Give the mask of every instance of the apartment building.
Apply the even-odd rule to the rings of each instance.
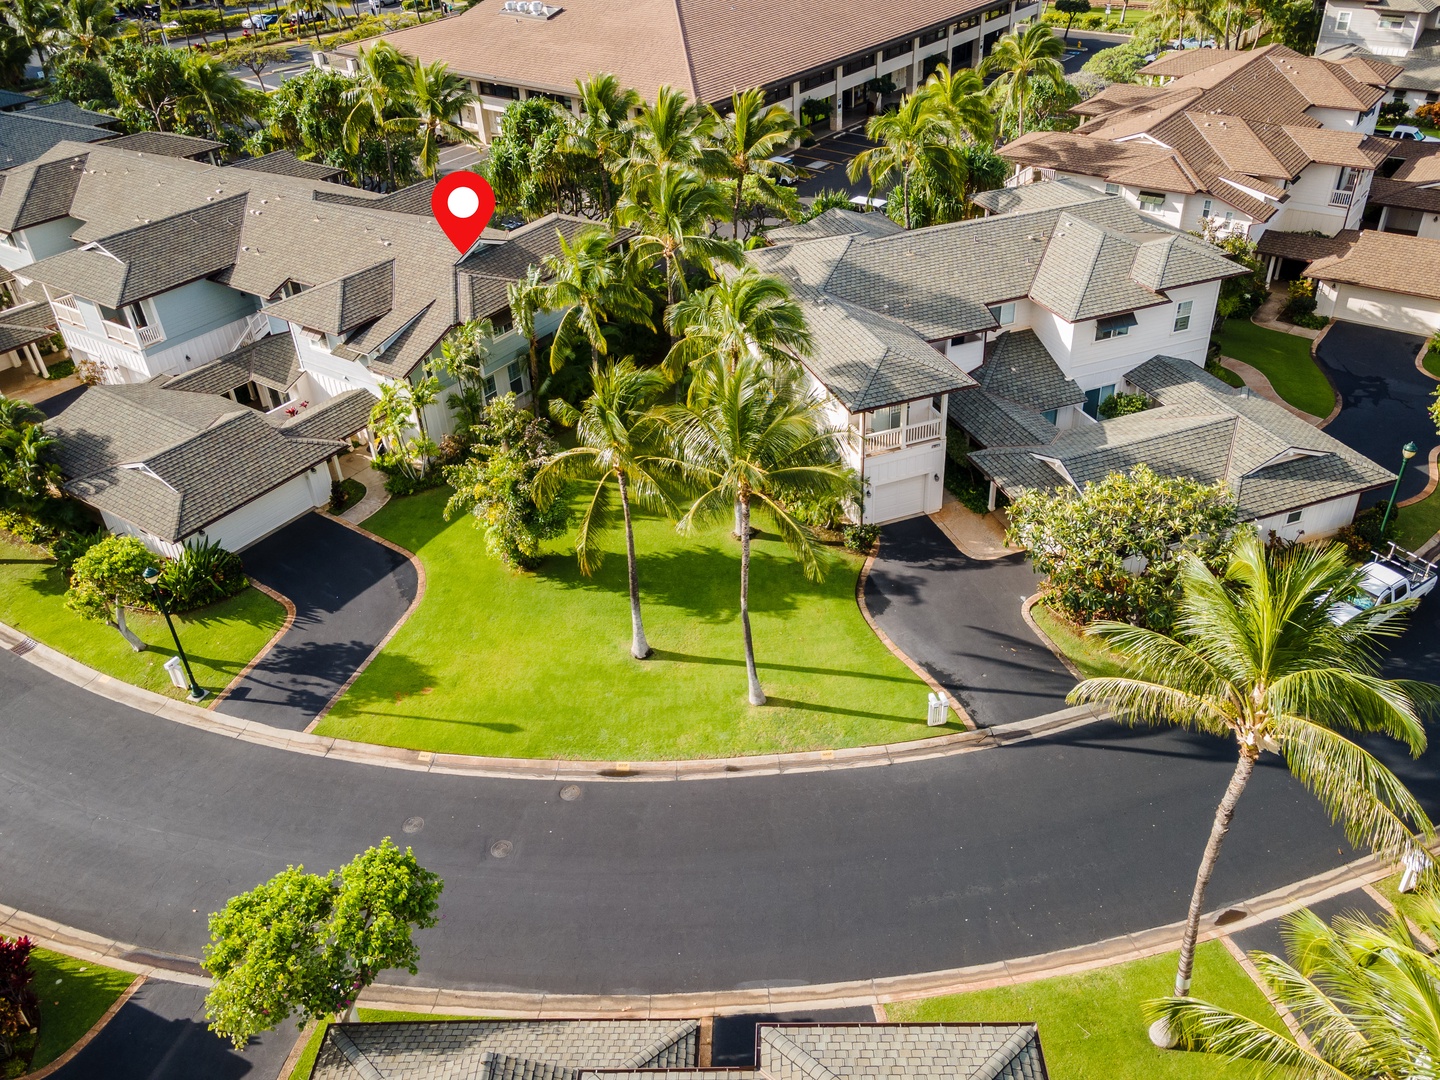
[[[1002,34],[1037,14],[1040,4],[1023,0],[940,0],[922,5],[856,3],[852,0],[824,0],[819,4],[785,5],[756,0],[564,0],[496,0],[473,6],[457,16],[389,34],[383,39],[421,62],[442,61],[469,80],[480,100],[461,119],[486,142],[498,133],[500,118],[509,103],[535,95],[551,97],[574,109],[576,82],[606,71],[651,102],[662,84],[682,90],[693,100],[721,106],[736,91],[762,86],[770,102],[781,104],[798,116],[806,99],[830,101],[833,129],[863,117],[874,100],[867,84],[888,76],[900,90],[914,90],[942,62],[954,68],[975,66]],[[316,64],[349,71],[367,41],[316,54]]]
[[[1329,60],[1377,58],[1400,69],[1389,84],[1391,100],[1405,102],[1410,109],[1440,100],[1440,0],[1327,0],[1317,43],[1316,56]]]
[[[1148,218],[1189,232],[1208,226],[1258,239],[1268,230],[1333,234],[1358,227],[1375,170],[1387,153],[1379,140],[1372,139],[1379,104],[1398,68],[1357,58],[1335,63],[1304,56],[1273,44],[1253,51],[1191,50],[1163,57],[1140,71],[1153,82],[1145,85],[1114,84],[1073,109],[1083,120],[1073,132],[1031,132],[999,150],[1017,168],[1011,186],[1043,179],[1069,179],[1123,198]]]

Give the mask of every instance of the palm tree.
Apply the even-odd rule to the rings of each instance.
[[[16,32],[30,49],[38,55],[43,70],[48,77],[48,60],[46,47],[53,39],[60,20],[58,9],[53,0],[6,0],[3,9],[4,19]]]
[[[738,244],[710,235],[710,223],[730,210],[716,186],[688,168],[667,163],[649,172],[616,206],[617,223],[635,229],[638,234],[630,244],[639,259],[663,262],[668,303],[673,303],[687,291],[685,277],[686,264],[697,264],[708,268],[718,261],[738,266],[744,261]]]
[[[806,576],[818,581],[823,572],[812,532],[785,508],[788,501],[853,497],[859,491],[855,475],[838,457],[839,431],[827,427],[821,402],[805,392],[796,364],[768,371],[756,360],[744,359],[732,371],[715,365],[699,372],[688,403],[664,410],[683,475],[701,491],[676,526],[689,533],[703,522],[728,517],[738,503],[740,510],[740,609],[750,704],[760,706],[767,701],[757,673],[749,614],[751,514],[759,510],[774,523],[787,546],[799,557]]]
[[[929,99],[937,111],[946,119],[953,130],[955,140],[989,143],[993,140],[996,125],[991,107],[986,95],[983,81],[978,73],[972,69],[964,68],[953,72],[942,63],[927,79],[920,93]]]
[[[416,138],[419,144],[419,158],[423,175],[432,178],[438,169],[440,144],[442,140],[473,145],[479,140],[476,134],[456,121],[463,108],[476,102],[477,96],[471,91],[469,81],[451,73],[443,60],[426,64],[417,62],[407,64],[410,85],[404,91],[405,114],[388,121],[389,126],[397,127]]]
[[[60,23],[58,34],[70,51],[86,60],[97,60],[109,47],[111,42],[121,31],[121,24],[114,21],[115,9],[107,0],[66,0],[59,9]]]
[[[1284,1006],[1304,1033],[1278,1032],[1237,1013],[1186,997],[1174,997],[1146,1003],[1146,1018],[1162,1021],[1179,1036],[1179,1045],[1188,1050],[1254,1063],[1271,1075],[1307,1080],[1402,1080],[1433,1075],[1434,1063],[1440,1060],[1440,1009],[1437,1005],[1440,962],[1415,936],[1411,923],[1433,941],[1440,930],[1440,901],[1433,895],[1416,894],[1400,900],[1400,913],[1376,922],[1359,915],[1337,917],[1330,926],[1306,909],[1286,917],[1282,927],[1291,963],[1259,951],[1249,955],[1274,999]]]
[[[352,154],[358,153],[362,136],[379,131],[385,149],[389,184],[395,188],[395,172],[391,145],[387,127],[391,121],[405,115],[404,101],[411,82],[408,59],[391,45],[383,40],[358,52],[354,86],[346,93],[346,103],[351,107],[343,123],[346,148]]]
[[[690,103],[684,92],[661,85],[654,104],[643,109],[632,125],[633,139],[627,173],[632,182],[643,180],[654,171],[667,165],[688,165],[707,173],[717,164],[717,152],[709,145],[714,119],[709,109]]]
[[[912,182],[921,174],[943,190],[959,190],[966,177],[965,160],[951,140],[952,130],[948,116],[937,108],[933,98],[923,94],[912,94],[904,99],[897,111],[874,116],[867,122],[866,135],[878,145],[860,152],[848,165],[848,175],[852,182],[868,171],[872,188],[898,179],[902,197],[904,226],[910,229],[912,221],[910,197]]]
[[[535,498],[543,509],[570,480],[594,480],[596,489],[577,527],[576,552],[582,574],[589,576],[600,566],[604,553],[598,540],[614,523],[609,484],[613,480],[618,494],[625,532],[632,631],[631,654],[636,660],[648,658],[652,651],[645,636],[641,611],[631,505],[638,505],[669,511],[674,505],[665,490],[663,473],[671,461],[664,452],[664,426],[652,406],[670,382],[658,368],[638,368],[628,356],[617,363],[591,364],[592,392],[579,410],[558,397],[552,404],[551,414],[559,423],[574,427],[579,445],[553,456],[541,469],[534,479]]]
[[[1180,572],[1181,594],[1175,637],[1120,622],[1097,622],[1089,628],[1125,658],[1127,676],[1086,679],[1069,694],[1070,703],[1104,702],[1121,722],[1172,725],[1236,740],[1238,755],[1234,772],[1218,807],[1192,892],[1175,985],[1176,997],[1189,994],[1194,952],[1207,886],[1239,800],[1262,752],[1279,753],[1291,771],[1345,827],[1353,844],[1368,843],[1385,857],[1399,858],[1435,832],[1423,809],[1392,772],[1344,733],[1385,733],[1402,741],[1418,756],[1427,742],[1415,702],[1434,699],[1434,686],[1378,677],[1377,639],[1397,634],[1401,620],[1391,608],[1375,607],[1339,627],[1330,620],[1328,598],[1357,594],[1360,576],[1338,547],[1304,547],[1271,556],[1251,532],[1237,541],[1223,579],[1215,577],[1195,555],[1183,556]],[[1168,1034],[1160,1028],[1151,1037],[1162,1043]]]
[[[755,88],[733,94],[731,112],[723,117],[712,109],[716,142],[725,159],[720,174],[736,184],[732,212],[732,238],[739,240],[739,222],[747,181],[751,181],[760,196],[772,203],[782,198],[774,182],[776,176],[793,176],[794,170],[769,159],[791,144],[806,136],[807,132],[797,124],[789,111],[777,104],[766,105],[764,90]]]
[[[650,298],[637,280],[633,262],[617,249],[613,235],[600,226],[584,228],[571,243],[558,233],[560,252],[544,260],[546,282],[541,303],[544,310],[565,312],[556,331],[550,354],[552,372],[560,370],[577,338],[583,338],[598,355],[608,354],[605,325],[617,321],[652,327]]]
[[[536,319],[544,308],[545,296],[544,274],[542,268],[533,264],[528,267],[524,276],[521,280],[507,284],[507,300],[514,327],[527,341],[529,372],[532,400],[538,415],[540,399],[540,381]]]
[[[184,89],[175,101],[176,115],[183,120],[202,118],[217,138],[224,142],[227,128],[239,128],[260,111],[264,96],[247,86],[230,72],[227,67],[203,53],[186,53],[180,58]]]
[[[640,95],[632,89],[622,89],[617,79],[608,73],[576,81],[580,114],[570,130],[570,145],[577,152],[596,161],[601,184],[603,213],[608,217],[614,202],[611,189],[611,171],[628,153],[632,138],[631,116],[641,103]]]
[[[1055,36],[1048,24],[1038,22],[1030,25],[1022,24],[996,41],[992,52],[981,63],[979,73],[984,76],[1000,72],[990,87],[991,96],[1017,115],[1017,134],[1025,134],[1025,106],[1032,78],[1038,78],[1048,82],[1058,89],[1064,84],[1064,72],[1061,60],[1064,52],[1064,43]]]
[[[738,274],[731,275],[671,306],[666,313],[666,327],[676,340],[665,361],[672,379],[678,379],[686,366],[697,368],[716,363],[731,372],[742,359],[759,359],[771,365],[796,360],[811,353],[811,336],[802,312],[784,280],[759,273],[754,267],[748,266]]]

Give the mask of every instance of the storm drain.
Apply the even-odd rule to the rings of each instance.
[[[504,858],[510,855],[513,850],[513,844],[507,840],[498,840],[492,844],[489,850],[492,857],[497,858]]]
[[[11,647],[10,651],[17,656],[22,656],[33,650],[38,643],[32,638],[26,637],[21,640]]]

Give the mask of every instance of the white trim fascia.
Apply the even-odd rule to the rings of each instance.
[[[1081,490],[1080,486],[1074,479],[1065,466],[1059,459],[1039,454],[1031,454],[1032,457],[1050,466],[1054,469],[1068,482],[1078,491]]]
[[[1170,145],[1164,143],[1148,133],[1142,132],[1134,135],[1123,137],[1119,139],[1111,140],[1117,143],[1126,143],[1134,141],[1143,141],[1160,148],[1169,149],[1174,149]]]
[[[128,463],[117,466],[122,469],[137,471],[146,475],[160,483],[176,494],[179,494],[178,489],[176,489],[155,472],[145,462]]]
[[[1246,187],[1224,176],[1217,176],[1218,180],[1262,202],[1273,205],[1280,205],[1281,200],[1260,191]],[[1239,212],[1237,208],[1231,207]]]

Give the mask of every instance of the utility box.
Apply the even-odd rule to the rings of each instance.
[[[164,662],[163,666],[174,686],[179,689],[188,690],[189,686],[179,657],[175,656]]]
[[[933,692],[928,695],[927,726],[944,726],[949,720],[950,713],[948,696],[942,691],[937,693]]]

